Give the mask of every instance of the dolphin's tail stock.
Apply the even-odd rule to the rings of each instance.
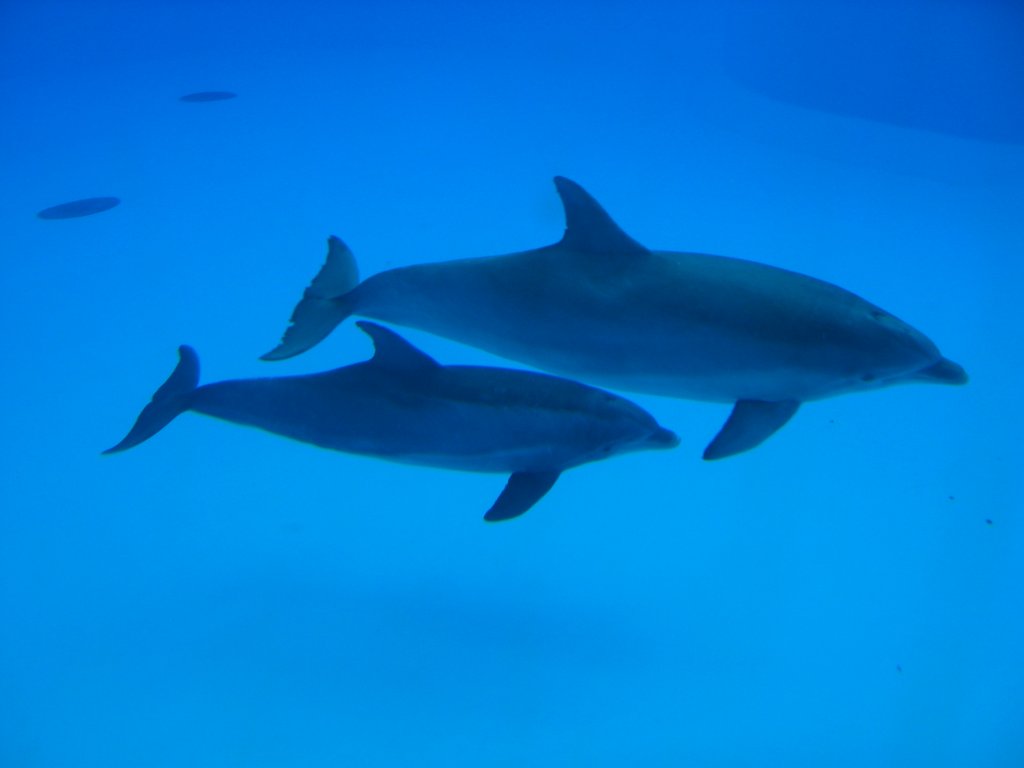
[[[156,434],[181,413],[189,409],[192,401],[192,396],[198,384],[199,372],[199,361],[197,353],[191,347],[182,345],[179,349],[179,362],[170,376],[154,395],[151,402],[143,409],[129,433],[121,442],[102,453],[109,454],[123,451],[138,445]]]
[[[274,361],[293,357],[311,348],[327,337],[336,326],[351,314],[351,307],[345,296],[359,284],[358,269],[352,251],[338,238],[332,235],[328,240],[328,253],[324,265],[308,287],[293,312],[290,323],[277,347],[262,356],[261,360]]]

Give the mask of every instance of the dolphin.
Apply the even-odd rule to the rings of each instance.
[[[182,412],[193,411],[330,449],[414,464],[471,471],[510,474],[507,486],[483,518],[491,522],[521,516],[548,492],[562,472],[575,466],[632,451],[675,447],[679,439],[640,407],[623,398],[586,385],[540,373],[498,368],[442,365],[390,330],[363,320],[357,325],[371,337],[376,351],[370,360],[318,374],[226,381],[200,386],[198,354],[189,346],[180,347],[177,367],[147,405],[126,437],[104,454],[121,452],[148,440]]]
[[[805,401],[905,382],[966,383],[965,369],[944,357],[927,337],[892,314],[838,286],[801,274],[755,262],[714,255],[650,250],[625,233],[592,196],[572,180],[554,178],[565,211],[566,229],[559,243],[512,254],[401,267],[376,274],[360,283],[354,256],[339,238],[329,238],[327,261],[306,290],[278,347],[262,357],[268,361],[292,357],[314,346],[351,313],[421,329],[542,369],[615,389],[734,404],[730,417],[704,452],[704,459],[720,459],[754,448],[780,429]]]

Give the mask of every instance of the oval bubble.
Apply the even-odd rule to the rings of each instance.
[[[119,198],[113,197],[93,197],[67,202],[41,210],[37,214],[37,218],[49,220],[74,218],[92,215],[106,211],[120,204]]]
[[[221,101],[236,98],[237,94],[225,91],[205,91],[201,92],[192,93],[181,96],[179,100],[183,102],[199,103],[206,102]]]

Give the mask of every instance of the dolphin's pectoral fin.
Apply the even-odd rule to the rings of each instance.
[[[566,228],[561,244],[576,251],[620,255],[648,255],[649,250],[624,232],[596,200],[579,185],[571,180],[558,176],[554,181],[565,210]]]
[[[393,373],[402,374],[416,373],[438,368],[439,364],[431,357],[388,328],[369,321],[357,321],[356,325],[371,337],[375,348],[375,353],[370,363]]]
[[[484,521],[493,522],[509,520],[525,513],[550,490],[561,473],[553,470],[552,472],[516,472],[511,475],[504,490],[484,517]]]
[[[749,450],[759,445],[787,423],[800,406],[800,402],[794,400],[772,401],[750,400],[738,400],[729,418],[718,434],[705,450],[703,458],[707,460],[722,459]]]
[[[333,329],[351,313],[351,306],[344,298],[359,282],[357,265],[349,248],[339,238],[332,236],[328,239],[328,254],[324,265],[304,292],[303,296],[293,311],[290,322],[279,345],[260,358],[268,361],[285,359],[299,354],[313,347],[329,335]]]

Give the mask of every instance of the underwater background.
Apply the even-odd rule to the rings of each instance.
[[[7,0],[0,5],[0,310],[4,332],[0,541],[0,767],[69,766],[1024,766],[1024,546],[1021,532],[1024,192],[1024,5],[982,0],[863,2],[311,2],[269,3]],[[397,265],[511,252],[557,241],[564,218],[550,178],[559,173],[582,183],[632,237],[653,248],[708,252],[765,262],[838,283],[920,328],[972,376],[966,388],[914,385],[808,403],[787,427],[755,451],[710,464],[699,455],[729,413],[726,406],[625,393],[683,438],[677,450],[635,454],[573,470],[525,517],[497,526],[480,521],[505,478],[412,467],[337,454],[188,413],[133,452],[104,458],[173,367],[181,342],[199,350],[203,381],[320,371],[369,357],[369,341],[348,322],[312,352],[282,364],[256,360],[276,343],[297,297],[322,262],[328,234],[344,237],[366,276]],[[443,363],[514,364],[404,328],[401,333]],[[41,209],[98,195],[120,197],[120,206],[92,216],[44,221]],[[232,91],[232,100],[181,102],[183,94]]]

